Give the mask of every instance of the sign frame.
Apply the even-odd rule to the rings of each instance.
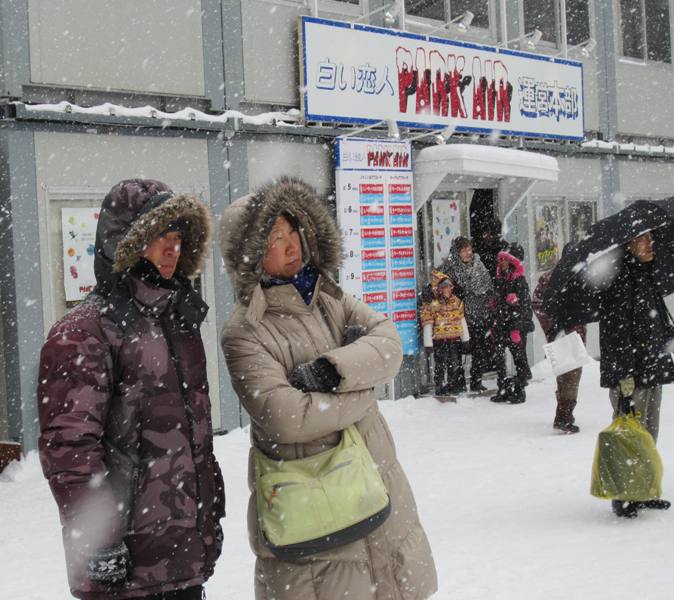
[[[344,239],[344,259],[340,271],[340,285],[345,292],[352,294],[378,312],[386,314],[394,323],[400,335],[405,355],[415,355],[419,352],[418,339],[416,256],[416,215],[414,208],[411,143],[407,141],[338,137],[335,144],[337,220]]]
[[[301,107],[305,121],[331,122],[370,125],[392,118],[401,126],[411,128],[442,129],[453,124],[458,132],[464,133],[495,134],[562,140],[581,141],[585,139],[583,71],[583,64],[579,61],[475,43],[448,39],[355,23],[301,15],[299,19],[299,52],[301,87]],[[560,123],[560,114],[531,117],[527,114],[517,119],[532,118],[543,124],[540,129],[519,127],[509,121],[485,121],[484,127],[476,124],[476,119],[441,115],[414,119],[412,114],[400,112],[397,106],[388,110],[366,107],[360,115],[349,109],[346,102],[339,102],[339,109],[332,114],[320,108],[318,90],[309,84],[308,69],[315,64],[316,54],[324,51],[310,47],[311,27],[330,27],[340,35],[344,32],[385,36],[395,42],[402,41],[416,43],[430,54],[434,52],[440,55],[442,50],[463,50],[500,63],[502,58],[519,62],[528,61],[533,70],[547,69],[539,63],[548,63],[550,67],[557,68],[557,72],[550,75],[551,81],[536,81],[536,94],[548,88],[550,101],[559,103],[561,96],[569,96],[568,90],[574,90],[566,106],[575,106],[576,115],[569,122],[566,133],[555,133],[553,119]],[[556,76],[562,72],[573,78],[577,86],[558,87]],[[399,96],[390,81],[389,67],[395,68],[395,61],[385,66],[394,106],[399,103]],[[510,83],[512,91],[507,110],[517,111],[516,102],[521,98],[515,94],[514,86]],[[540,106],[537,99],[534,106]]]

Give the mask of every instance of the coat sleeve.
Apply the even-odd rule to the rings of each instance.
[[[120,543],[125,533],[124,507],[119,507],[106,476],[102,439],[111,391],[112,360],[108,345],[99,336],[85,328],[54,328],[42,348],[37,395],[41,435],[39,441],[39,454],[43,470],[60,510],[62,524],[75,534],[85,550],[110,546]]]
[[[522,332],[532,332],[534,329],[532,305],[529,286],[525,278],[523,277],[518,280],[518,291],[517,291],[519,303],[519,327]]]
[[[434,319],[431,302],[425,302],[421,304],[420,311],[420,320],[422,327],[430,324],[431,326],[434,322]]]
[[[540,278],[534,290],[534,293],[532,299],[532,307],[544,333],[547,341],[553,341],[548,338],[552,332],[553,324],[554,326],[553,319],[544,309],[542,300],[544,292],[549,282],[549,276],[543,274]]]
[[[631,299],[634,291],[630,288],[628,276],[623,269],[610,288],[602,294],[600,309],[600,357],[601,385],[605,387],[616,386],[620,380],[634,375],[636,363],[635,358]]]
[[[337,389],[338,392],[366,390],[390,381],[396,376],[402,361],[402,345],[394,323],[380,313],[376,312],[364,303],[349,294],[344,294],[344,304],[346,325],[364,325],[368,333],[351,344],[331,350],[320,355],[334,365],[342,379]]]
[[[267,434],[269,440],[280,443],[305,443],[343,429],[360,420],[376,401],[371,391],[335,393],[302,392],[289,384],[284,366],[268,351],[248,325],[233,323],[225,326],[221,341],[233,387],[252,421]]]
[[[524,277],[520,277],[511,282],[511,286],[506,295],[504,301],[505,322],[507,325],[506,329],[510,331],[515,330],[519,330],[523,333],[533,331],[533,314],[531,300],[528,285]]]

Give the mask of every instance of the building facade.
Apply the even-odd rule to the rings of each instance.
[[[479,225],[470,213],[480,202],[505,221],[506,238],[525,246],[530,283],[552,265],[556,248],[581,236],[590,223],[636,199],[674,195],[674,110],[666,92],[674,87],[671,0],[415,0],[392,2],[377,0],[117,0],[0,0],[0,307],[0,441],[21,441],[25,450],[35,448],[38,432],[35,394],[39,351],[48,329],[73,303],[64,283],[68,276],[64,209],[95,209],[114,182],[128,177],[150,177],[165,181],[175,189],[201,195],[218,216],[230,202],[282,173],[303,177],[331,202],[335,202],[335,137],[352,133],[359,123],[303,119],[298,18],[306,14],[321,19],[363,23],[386,29],[492,47],[520,49],[543,56],[561,55],[583,64],[584,141],[457,130],[447,143],[524,150],[556,159],[557,179],[542,180],[519,195],[511,180],[486,173],[470,178],[448,171],[428,193],[416,216],[417,282],[423,282],[430,268],[440,260],[453,234],[471,235]],[[245,423],[218,347],[218,333],[234,302],[215,241],[213,251],[198,284],[211,309],[204,327],[216,430],[228,431]],[[411,354],[389,395],[400,396],[417,391],[424,378],[423,362]],[[401,139],[412,139],[413,162],[432,142],[428,128],[401,126]],[[529,345],[533,360],[541,358],[542,335],[538,331]],[[372,127],[367,136],[386,138],[385,127]],[[415,187],[427,179],[415,172]]]

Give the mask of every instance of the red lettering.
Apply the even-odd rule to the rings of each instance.
[[[407,300],[416,298],[416,294],[415,290],[411,289],[405,290],[399,290],[393,292],[393,300]]]
[[[384,228],[362,228],[361,231],[361,238],[381,238],[385,237],[385,232]]]
[[[363,295],[363,301],[368,304],[382,302],[387,302],[387,292],[380,292],[378,293],[371,293]]]
[[[362,281],[364,282],[383,281],[387,281],[387,276],[386,271],[371,271],[362,273]]]
[[[392,237],[407,237],[413,235],[413,227],[392,227],[390,231]]]
[[[360,194],[383,194],[384,190],[384,184],[360,184],[359,188]],[[369,163],[369,157],[372,152],[368,152],[368,165]]]
[[[393,280],[410,279],[414,278],[414,269],[396,269],[392,271],[392,276]]]
[[[386,255],[385,249],[366,249],[361,251],[361,255],[363,260],[368,260],[385,259]]]
[[[384,207],[382,203],[377,205],[361,205],[360,210],[360,216],[379,216],[384,215]]]
[[[390,209],[389,213],[392,215],[412,215],[412,205],[390,205]]]

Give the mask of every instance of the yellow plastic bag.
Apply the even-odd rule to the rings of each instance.
[[[621,414],[606,428],[599,433],[593,462],[591,488],[591,494],[599,498],[632,501],[643,501],[660,497],[662,489],[663,466],[653,438],[649,432],[641,425],[638,414]]]

